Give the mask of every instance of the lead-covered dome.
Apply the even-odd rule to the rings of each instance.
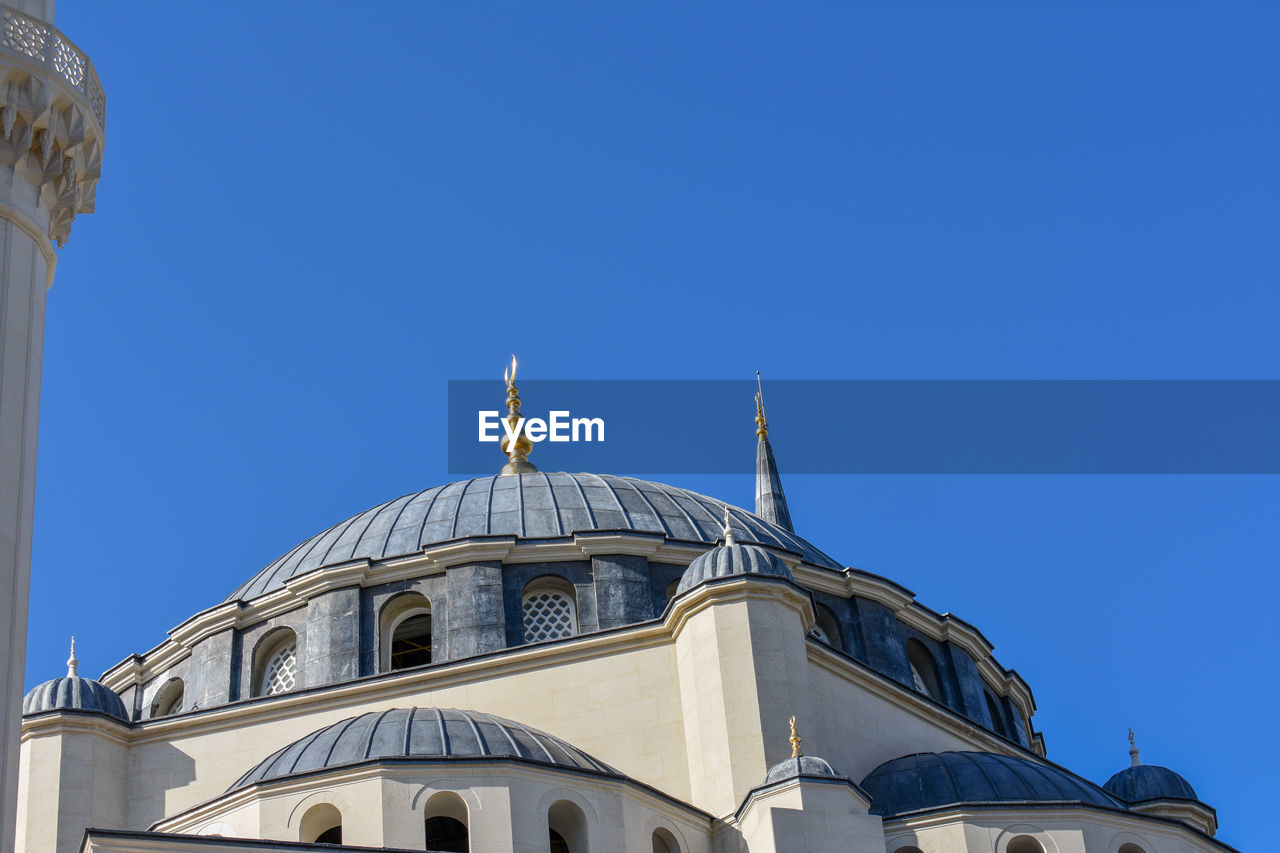
[[[1169,798],[1194,800],[1199,801],[1197,794],[1189,783],[1181,775],[1170,769],[1159,765],[1138,764],[1127,768],[1112,776],[1103,786],[1106,791],[1127,803],[1137,803],[1149,800]]]
[[[128,714],[123,702],[117,694],[98,681],[73,675],[69,675],[42,683],[27,693],[23,701],[23,716],[55,711],[74,711],[99,713],[128,723]]]
[[[327,726],[273,753],[235,782],[228,792],[259,783],[363,762],[496,758],[518,759],[566,768],[618,775],[616,770],[558,738],[507,719],[474,711],[434,708],[406,708],[364,714]]]
[[[227,600],[248,600],[282,587],[287,579],[321,567],[361,558],[379,560],[415,553],[431,545],[476,536],[510,536],[529,539],[551,539],[591,531],[625,531],[657,534],[674,541],[713,545],[720,537],[723,516],[727,507],[734,526],[755,542],[798,553],[811,564],[837,569],[842,568],[836,561],[803,539],[781,527],[711,497],[659,483],[611,475],[540,473],[486,477],[453,483],[397,498],[356,515],[302,542],[234,591]]]
[[[839,776],[828,762],[817,756],[802,755],[786,759],[773,766],[767,773],[765,783],[769,784],[782,780],[802,776],[810,776],[839,778]]]
[[[726,544],[712,549],[700,555],[692,561],[681,578],[676,593],[681,593],[711,579],[753,574],[792,579],[791,572],[778,556],[758,546],[737,544],[731,541]]]
[[[965,751],[960,752],[920,753],[900,757],[880,765],[863,780],[861,786],[872,798],[871,813],[885,817],[954,804],[1003,802],[1078,803],[1124,809],[1124,804],[1097,786],[1060,768],[1028,759],[991,753]]]

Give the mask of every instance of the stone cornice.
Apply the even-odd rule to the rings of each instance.
[[[815,641],[808,643],[809,661],[852,682],[913,715],[968,741],[978,750],[1023,757],[1031,756],[1038,760],[1042,758],[997,735],[949,708],[927,698],[915,691],[822,643]]]
[[[73,733],[88,733],[103,737],[118,744],[125,745],[130,744],[128,724],[97,712],[54,711],[23,717],[21,731],[21,742],[49,735],[60,736]]]
[[[877,602],[891,611],[903,624],[936,641],[951,643],[967,652],[974,660],[984,680],[1001,695],[1007,695],[1016,702],[1027,720],[1033,715],[1036,707],[1029,685],[1014,671],[1003,668],[993,657],[994,646],[975,627],[950,613],[939,614],[918,602],[910,591],[887,579],[855,569],[847,569],[842,573],[803,564],[792,569],[797,581],[809,588],[846,598],[856,596]]]
[[[451,566],[482,562],[513,564],[589,560],[594,556],[625,554],[644,556],[652,562],[687,566],[705,547],[673,543],[654,533],[599,532],[546,540],[523,540],[512,537],[480,537],[428,547],[419,553],[384,561],[361,559],[322,567],[285,580],[284,587],[249,601],[229,601],[198,614],[170,631],[170,638],[139,658],[135,656],[108,670],[100,680],[117,693],[155,678],[189,655],[192,647],[204,638],[232,627],[241,630],[305,605],[310,598],[337,589],[354,586],[364,587],[443,573]],[[918,602],[911,591],[887,579],[856,569],[837,571],[803,563],[796,554],[769,548],[790,566],[797,583],[804,588],[844,597],[857,596],[881,603],[904,624],[936,641],[953,643],[973,657],[984,680],[999,694],[1011,697],[1028,722],[1036,708],[1030,688],[1015,671],[1003,669],[992,656],[993,646],[977,629],[950,613],[939,614]]]
[[[687,622],[692,618],[712,606],[746,600],[771,600],[783,603],[800,615],[807,630],[813,626],[814,616],[810,593],[786,578],[758,575],[743,575],[710,580],[688,590],[673,599],[664,618],[673,639],[678,638]]]
[[[1153,827],[1157,825],[1180,836],[1194,845],[1192,849],[1228,853],[1241,853],[1236,849],[1177,819],[1085,803],[993,803],[970,803],[957,806],[944,806],[884,819],[886,837],[903,829],[917,831],[961,823],[972,824],[984,818],[1003,823],[1025,822],[1036,825],[1078,818],[1084,813],[1097,822],[1107,824],[1118,830],[1129,828],[1135,823],[1145,823]]]
[[[446,771],[440,775],[492,776],[508,784],[513,777],[535,778],[548,775],[574,777],[576,788],[585,783],[603,788],[623,787],[647,801],[649,805],[681,819],[710,824],[711,816],[703,810],[626,775],[553,765],[509,756],[477,756],[468,758],[402,759],[370,759],[349,766],[321,769],[297,776],[263,782],[216,797],[152,824],[151,831],[177,833],[188,832],[237,808],[270,797],[310,792],[320,787],[327,788],[373,780],[384,779],[422,784],[432,779],[421,771],[425,766]]]

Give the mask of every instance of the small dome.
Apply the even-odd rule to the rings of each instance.
[[[881,764],[863,780],[861,786],[872,798],[872,814],[889,817],[908,812],[962,803],[1016,802],[1068,802],[1121,808],[1125,805],[1097,786],[1060,768],[1028,759],[983,752],[916,753]]]
[[[23,702],[23,716],[65,710],[101,713],[128,723],[128,714],[123,702],[117,694],[96,680],[71,675],[51,680],[37,686],[27,693]]]
[[[1126,768],[1112,776],[1103,786],[1104,790],[1127,803],[1136,803],[1148,800],[1168,798],[1200,800],[1190,784],[1179,774],[1163,766],[1140,764]]]
[[[805,755],[804,756],[788,758],[772,767],[767,774],[765,783],[770,784],[785,779],[801,776],[813,776],[840,777],[830,764],[820,757]]]
[[[693,560],[683,575],[677,588],[677,595],[709,579],[748,574],[757,574],[792,579],[791,572],[780,558],[763,548],[755,545],[744,545],[730,542],[704,552]]]
[[[617,771],[558,738],[504,718],[473,711],[435,708],[409,708],[367,713],[327,726],[273,753],[234,783],[228,792],[259,783],[342,766],[380,760],[424,760],[494,758],[513,758],[574,769],[617,775]]]

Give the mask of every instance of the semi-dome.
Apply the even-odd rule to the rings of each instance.
[[[677,592],[681,593],[709,579],[751,574],[757,574],[792,579],[791,572],[779,557],[765,549],[754,545],[741,545],[731,540],[724,545],[712,549],[700,555],[692,561],[679,582]]]
[[[282,587],[287,579],[321,567],[361,558],[379,560],[418,552],[431,545],[475,536],[510,536],[531,539],[566,537],[577,533],[601,530],[653,533],[674,541],[713,544],[720,538],[723,514],[728,509],[734,524],[755,542],[799,553],[808,563],[836,569],[842,568],[835,560],[783,527],[711,497],[659,483],[607,474],[535,473],[484,477],[440,486],[385,502],[311,537],[268,565],[230,595],[229,600],[248,600]]]
[[[241,777],[227,791],[232,791],[265,781],[276,780],[337,767],[373,761],[431,761],[453,759],[512,758],[562,767],[617,775],[617,771],[557,737],[504,718],[473,711],[437,708],[405,708],[364,714],[327,726],[278,750]]]
[[[768,771],[765,782],[769,784],[785,779],[793,778],[799,776],[816,776],[835,777],[839,776],[829,763],[820,757],[807,755],[803,755],[786,759],[775,765]]]
[[[127,722],[129,717],[124,704],[117,694],[98,681],[73,675],[69,675],[41,683],[27,693],[23,701],[23,716],[53,711],[75,711],[100,713]]]
[[[871,813],[885,817],[954,804],[1005,802],[1069,802],[1124,809],[1124,804],[1097,786],[1060,768],[1028,759],[991,753],[966,751],[962,752],[921,753],[901,757],[880,765],[863,780],[861,786],[872,798]]]
[[[1113,776],[1102,786],[1107,792],[1129,804],[1150,800],[1168,798],[1200,800],[1193,788],[1181,775],[1170,769],[1159,765],[1139,764],[1126,768]]]

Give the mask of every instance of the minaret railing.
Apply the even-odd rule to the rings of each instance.
[[[88,102],[101,127],[105,128],[105,94],[91,59],[53,25],[7,6],[0,5],[2,24],[0,31],[0,52],[9,52],[40,62],[82,94]]]

